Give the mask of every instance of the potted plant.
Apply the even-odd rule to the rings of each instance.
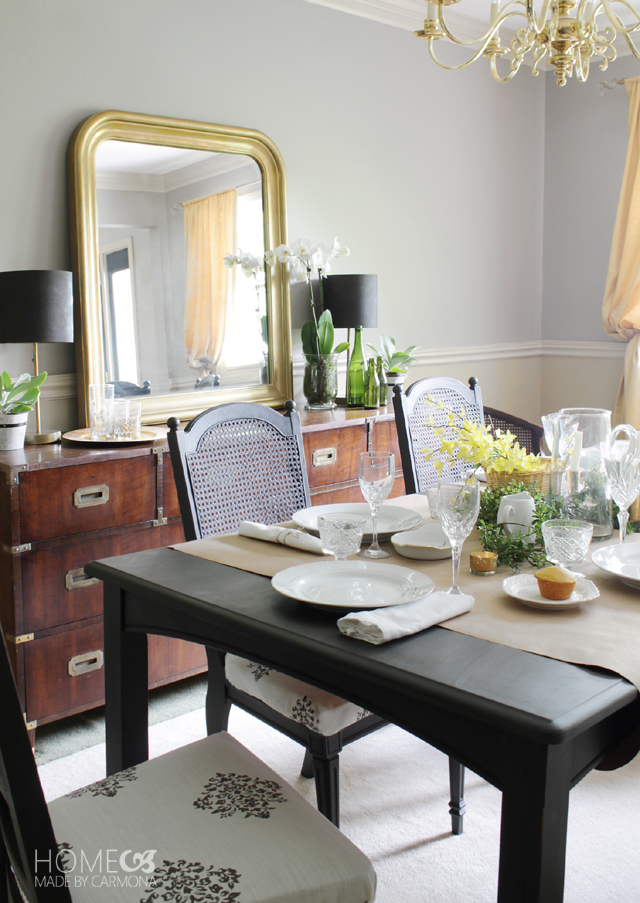
[[[331,259],[349,256],[350,251],[335,238],[332,246],[328,248],[322,244],[315,246],[305,239],[298,239],[291,245],[280,245],[274,250],[267,250],[261,259],[239,251],[235,255],[230,253],[224,258],[225,266],[230,268],[238,264],[247,277],[263,272],[265,264],[273,268],[279,263],[290,266],[291,276],[307,281],[312,318],[303,325],[301,334],[303,351],[306,360],[303,381],[303,392],[307,401],[306,410],[320,410],[336,408],[335,400],[338,391],[337,364],[338,355],[349,348],[348,342],[343,342],[334,347],[334,328],[330,311],[323,309],[322,280],[329,273]],[[320,297],[318,302],[314,299],[312,281],[314,271],[318,274]]]
[[[408,368],[413,364],[417,363],[417,359],[412,356],[413,352],[419,349],[419,346],[410,346],[404,351],[396,351],[396,342],[392,337],[385,335],[380,335],[380,351],[370,344],[367,345],[376,355],[381,357],[387,380],[387,404],[393,403],[393,388],[395,384],[402,385]]]
[[[5,370],[1,376],[0,397],[0,450],[9,450],[22,448],[24,444],[28,415],[34,407],[40,392],[40,386],[48,376],[46,371],[34,377],[27,373],[21,374],[14,383],[9,375]]]

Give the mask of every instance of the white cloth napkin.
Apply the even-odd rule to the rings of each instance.
[[[320,539],[299,530],[278,526],[271,526],[250,522],[241,522],[238,528],[237,534],[257,539],[278,543],[318,554],[323,554],[322,546]]]
[[[379,644],[418,632],[469,611],[474,607],[474,597],[465,594],[449,595],[444,590],[432,593],[426,597],[409,603],[367,611],[352,612],[339,619],[337,623],[340,630],[343,634],[374,644]]]

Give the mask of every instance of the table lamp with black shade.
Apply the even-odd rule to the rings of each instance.
[[[38,343],[72,343],[74,339],[72,273],[68,271],[40,270],[0,271],[0,343],[34,343],[34,375],[38,375]],[[39,397],[36,403],[36,433],[27,435],[26,444],[52,444],[60,439],[60,431],[41,432],[40,403]]]
[[[322,284],[324,309],[331,312],[334,328],[346,328],[348,332],[348,341],[351,346],[351,329],[355,329],[354,351],[348,351],[347,372],[346,403],[350,406],[363,406],[359,399],[358,387],[353,384],[353,375],[349,377],[351,357],[361,353],[362,346],[361,335],[362,328],[376,328],[378,324],[377,309],[377,275],[349,274],[345,275],[332,275],[325,278]],[[367,359],[363,359],[364,367]]]

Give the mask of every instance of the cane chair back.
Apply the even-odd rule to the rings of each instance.
[[[509,431],[515,437],[521,448],[536,455],[541,453],[541,443],[544,433],[542,425],[533,423],[493,408],[484,407],[485,425],[490,426],[494,436],[497,429],[505,433]]]
[[[375,897],[376,876],[371,862],[287,783],[227,733],[219,733],[130,768],[46,804],[24,721],[1,630],[0,635],[0,900],[21,903],[91,903],[98,900],[137,903],[153,900],[228,900],[249,898],[257,903],[269,903],[285,898],[302,903],[370,903]]]
[[[412,384],[403,396],[400,386],[394,388],[394,410],[406,490],[407,494],[421,492],[443,479],[458,480],[469,470],[469,463],[455,461],[451,464],[438,452],[443,438],[435,432],[439,428],[444,429],[444,439],[454,438],[456,432],[448,426],[448,411],[479,424],[484,423],[483,407],[480,388],[474,376],[469,379],[469,389],[456,379],[445,377],[434,377],[420,380]],[[439,474],[431,458],[425,457],[425,451],[435,451],[434,458],[443,461],[444,470]],[[430,398],[443,404],[444,410],[430,403]]]
[[[252,521],[269,525],[289,520],[294,511],[310,506],[310,499],[299,418],[293,402],[287,402],[284,416],[262,405],[241,403],[218,406],[202,413],[188,424],[184,431],[178,430],[179,422],[173,417],[169,422],[169,442],[181,511],[187,540],[234,532],[242,521]]]

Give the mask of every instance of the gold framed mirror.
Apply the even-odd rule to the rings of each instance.
[[[76,302],[76,349],[80,424],[88,425],[88,385],[113,381],[117,395],[134,396],[142,402],[142,423],[164,423],[170,415],[185,420],[214,405],[236,401],[253,401],[276,407],[292,397],[291,332],[288,278],[281,267],[246,279],[238,267],[224,268],[223,256],[239,248],[255,255],[286,242],[286,200],[284,163],[274,143],[260,132],[228,126],[112,111],[89,116],[74,132],[69,147],[69,179],[71,235]]]

